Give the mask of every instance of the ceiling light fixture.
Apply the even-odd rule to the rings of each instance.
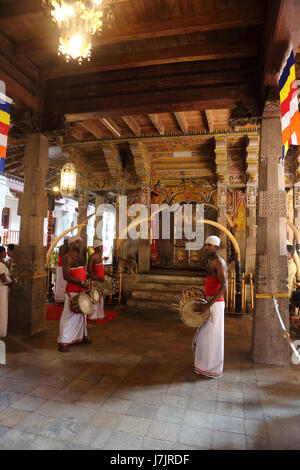
[[[52,19],[59,29],[59,36],[58,55],[64,55],[67,62],[71,59],[77,60],[80,66],[85,58],[90,62],[92,46],[92,36],[102,31],[103,22],[110,26],[113,20],[112,5],[116,0],[42,0],[44,6],[50,13]]]

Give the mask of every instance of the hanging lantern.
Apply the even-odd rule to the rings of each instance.
[[[58,55],[64,55],[67,63],[72,59],[77,60],[80,65],[86,59],[90,62],[92,47],[92,39],[96,33],[102,33],[103,21],[107,27],[110,27],[114,19],[113,15],[112,4],[117,0],[110,0],[108,3],[107,0],[42,0],[42,4],[49,13],[52,20],[57,26],[59,33]]]
[[[64,196],[73,196],[76,190],[76,181],[77,177],[75,168],[74,164],[70,163],[66,163],[63,167],[61,171],[60,188],[61,191]]]

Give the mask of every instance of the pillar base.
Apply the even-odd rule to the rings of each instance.
[[[283,335],[277,315],[274,304],[272,299],[257,299],[256,303],[254,323],[253,327],[254,331],[252,355],[254,362],[258,363],[281,366],[287,366],[289,363],[289,346]],[[288,330],[288,299],[285,298],[277,299],[281,316],[286,327]]]
[[[17,283],[12,286],[10,296],[9,304],[8,327],[8,332],[31,336],[47,330],[46,311],[46,287],[47,277],[45,272],[42,267],[33,271],[32,267],[37,267],[36,260],[36,252],[35,248],[31,247],[24,248],[16,247],[16,252],[15,257],[17,260],[22,259],[22,263],[17,263],[17,270],[21,275]]]

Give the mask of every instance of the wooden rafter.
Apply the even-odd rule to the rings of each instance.
[[[121,130],[120,128],[112,119],[108,118],[99,118],[99,120],[112,134],[116,137],[120,137],[121,135]]]
[[[126,123],[126,124],[137,137],[141,136],[142,132],[140,127],[136,120],[131,116],[122,116],[123,121]]]
[[[100,139],[101,137],[102,139],[103,135],[101,131],[94,121],[90,120],[83,120],[85,121],[81,121],[81,126],[83,127],[95,137]]]
[[[82,129],[79,128],[80,124],[75,124],[77,125],[73,126],[71,133],[73,137],[77,140],[82,141],[83,139],[83,133]]]
[[[232,45],[216,44],[208,44],[205,46],[194,45],[175,47],[164,49],[143,51],[129,54],[113,55],[109,55],[101,54],[98,58],[84,65],[85,73],[94,73],[102,71],[117,70],[132,68],[175,63],[180,62],[209,61],[227,59],[249,58],[257,56],[257,48],[255,44],[247,43],[245,44]],[[82,75],[82,67],[76,63],[71,64],[64,64],[58,67],[50,67],[43,70],[45,76],[49,79],[68,76]],[[94,59],[97,58],[95,52]]]
[[[230,28],[236,28],[262,25],[264,20],[262,9],[252,2],[252,6],[243,10],[242,8],[231,10],[224,9],[222,12],[214,12],[204,11],[199,15],[188,15],[176,17],[162,18],[154,20],[119,26],[111,30],[107,33],[103,33],[100,38],[95,38],[94,47],[123,42],[143,40],[153,38],[163,37],[219,30]],[[24,54],[56,51],[57,47],[53,38],[47,37],[40,37],[40,38],[21,41],[16,44],[16,54]],[[6,15],[13,16],[14,12],[10,13],[8,7],[6,7]],[[17,2],[23,4],[28,2]]]
[[[165,127],[158,114],[148,114],[148,116],[153,125],[157,131],[160,135],[164,135],[165,131]]]
[[[178,124],[179,124],[181,131],[185,134],[187,134],[189,130],[189,127],[186,118],[184,114],[184,112],[175,112],[174,114]]]

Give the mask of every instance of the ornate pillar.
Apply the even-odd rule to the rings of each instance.
[[[149,216],[151,215],[151,186],[150,188],[151,180],[151,156],[146,147],[143,143],[135,143],[129,145],[133,156],[136,172],[138,176],[140,187],[140,191],[139,191],[141,203],[147,207]],[[138,244],[138,273],[145,273],[149,272],[151,267],[150,248],[150,220],[148,220],[148,239],[139,239]]]
[[[78,224],[80,224],[86,221],[86,225],[87,221],[86,220],[88,216],[88,205],[89,199],[88,194],[88,190],[79,190],[78,193]],[[87,225],[82,228],[81,232],[82,242],[82,256],[85,261],[86,257],[87,247]]]
[[[218,222],[225,227],[227,227],[227,186],[228,182],[227,173],[228,162],[227,149],[227,141],[226,137],[222,136],[215,136],[215,155],[216,169],[218,180]],[[226,235],[222,232],[220,232],[221,245],[220,254],[224,259],[227,262],[227,239]]]
[[[294,183],[294,189],[293,193],[294,197],[294,224],[298,229],[300,232],[300,159],[299,146],[295,147],[293,147],[294,161],[295,168],[294,171],[295,176]],[[296,247],[298,254],[299,256],[300,254],[300,243],[296,243]]]
[[[110,174],[110,178],[109,185],[106,189],[110,188],[115,193],[117,193],[116,202],[116,237],[113,250],[114,257],[126,258],[126,239],[120,240],[119,239],[120,232],[122,231],[122,221],[120,229],[120,217],[124,216],[124,211],[126,211],[126,218],[127,216],[127,207],[120,206],[120,201],[119,196],[125,196],[126,192],[124,188],[124,173],[118,145],[113,143],[106,144],[102,144],[104,155]]]
[[[274,306],[272,298],[264,298],[262,294],[284,294],[288,296],[287,280],[288,276],[288,268],[286,252],[286,200],[284,178],[284,167],[281,160],[282,153],[281,130],[281,122],[279,117],[263,118],[261,126],[261,140],[259,164],[258,199],[257,238],[256,292],[256,300],[253,330],[253,358],[255,362],[278,365],[288,365],[288,344],[283,337],[282,330]],[[288,297],[277,298],[282,319],[288,331],[289,323],[289,302]]]
[[[247,203],[247,225],[246,248],[246,260],[245,267],[246,275],[253,274],[255,273],[256,259],[256,238],[257,234],[256,213],[257,186],[258,182],[258,170],[259,148],[259,136],[255,136],[249,135],[248,137],[249,141],[247,149],[247,154],[246,161],[247,167],[246,171],[248,178],[246,187]]]
[[[20,334],[33,335],[46,330],[46,294],[45,251],[43,244],[44,226],[44,220],[47,216],[48,201],[45,189],[48,166],[48,140],[43,134],[33,134],[28,137],[25,151],[24,160],[25,174],[24,193],[20,197],[18,213],[21,215],[20,234],[19,244],[15,249],[16,270],[21,276],[17,284],[13,287],[10,298],[9,313],[9,331]]]

